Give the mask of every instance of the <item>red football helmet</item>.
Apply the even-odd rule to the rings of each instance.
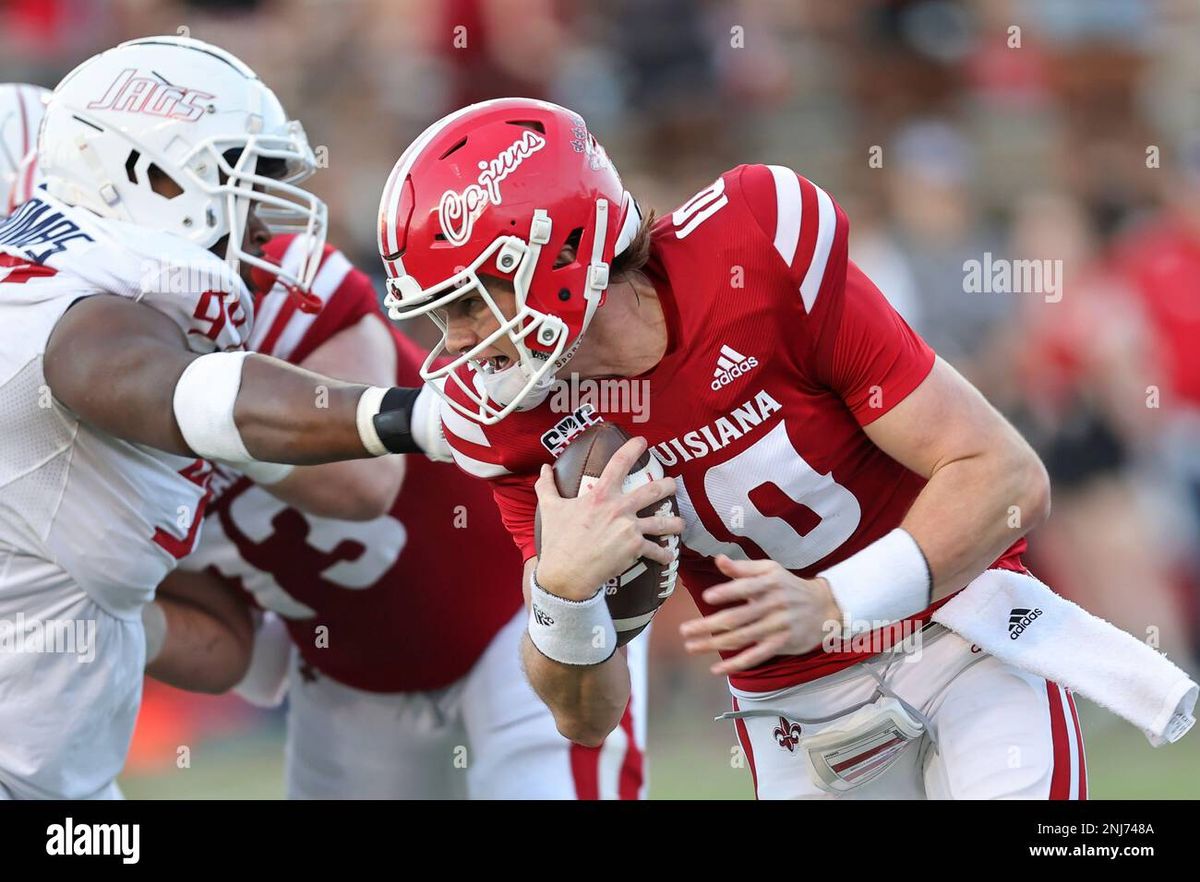
[[[482,102],[451,113],[425,130],[405,151],[393,169],[380,202],[379,249],[388,274],[386,305],[394,321],[427,314],[443,329],[442,342],[423,363],[420,374],[427,382],[451,377],[478,408],[467,409],[440,392],[455,409],[485,424],[494,424],[515,409],[530,409],[546,397],[556,371],[571,358],[607,289],[609,263],[634,239],[642,218],[602,148],[578,114],[549,102],[509,98]],[[468,293],[478,294],[500,322],[497,331],[466,353],[448,353],[454,360],[436,370],[432,366],[447,350],[445,306]],[[516,296],[516,314],[505,316],[479,277],[481,273],[511,280]],[[480,354],[505,334],[519,353],[519,362],[496,371]],[[556,268],[556,259],[567,242],[575,243],[575,260]],[[457,370],[465,364],[471,369],[473,382],[464,381]]]

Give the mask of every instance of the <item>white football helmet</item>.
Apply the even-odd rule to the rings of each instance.
[[[102,216],[177,234],[209,250],[227,235],[226,260],[232,264],[243,261],[279,277],[310,311],[321,305],[309,291],[321,257],[326,231],[326,207],[320,199],[295,185],[316,170],[315,158],[300,123],[289,119],[274,93],[242,61],[216,46],[192,39],[161,35],[129,41],[89,59],[65,77],[49,98],[38,144],[38,163],[51,195]],[[291,272],[242,249],[250,203],[267,223],[306,235],[303,260]],[[155,192],[150,183],[151,168],[173,180],[183,192],[170,198]]]
[[[0,85],[0,218],[11,214],[13,208],[27,200],[36,184],[36,146],[38,130],[50,90],[33,85],[4,83]]]

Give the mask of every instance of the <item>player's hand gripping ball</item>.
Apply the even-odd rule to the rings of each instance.
[[[637,509],[635,524],[643,541],[633,563],[602,585],[618,636],[618,645],[625,645],[647,626],[663,602],[675,589],[679,561],[678,508],[676,497],[672,494]],[[563,451],[553,465],[553,480],[559,498],[573,499],[593,491],[608,492],[602,476],[614,489],[621,476],[605,475],[605,468],[630,438],[618,425],[602,421],[580,433]],[[645,449],[632,465],[620,486],[622,494],[635,494],[630,501],[631,505],[651,495],[649,484],[664,477],[661,464]],[[542,504],[539,504],[535,519],[535,545],[540,558],[542,551]],[[539,580],[543,568],[539,561]],[[581,557],[592,550],[580,551]]]

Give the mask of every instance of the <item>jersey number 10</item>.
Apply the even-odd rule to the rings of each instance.
[[[856,531],[861,519],[861,507],[854,495],[829,474],[819,473],[803,459],[788,437],[784,422],[779,423],[766,435],[745,450],[726,461],[710,467],[703,475],[703,492],[727,532],[752,541],[774,561],[791,570],[808,568],[834,551]],[[750,559],[750,555],[742,543],[719,541],[703,523],[688,492],[685,481],[677,480],[677,500],[686,525],[682,543],[698,553],[710,557],[723,553],[734,559]],[[754,491],[768,484],[766,477],[796,505],[806,507],[821,520],[803,535],[783,518],[762,513],[751,499]]]

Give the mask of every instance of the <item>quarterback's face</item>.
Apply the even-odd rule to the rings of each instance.
[[[460,355],[469,351],[486,339],[500,327],[501,319],[489,306],[480,293],[472,290],[438,313],[447,329],[447,348],[450,353]],[[481,273],[479,278],[505,319],[509,320],[516,315],[516,296],[511,280]],[[507,335],[502,335],[482,352],[482,359],[490,364],[489,373],[499,371],[516,364],[519,358],[516,348]],[[554,267],[561,267],[575,260],[576,242],[567,242],[559,252]]]
[[[478,291],[470,291],[446,307],[440,315],[447,328],[447,348],[453,354],[460,355],[471,350],[500,328],[500,319],[490,307]],[[481,352],[481,359],[489,363],[492,371],[502,370],[516,363],[518,359],[517,351],[507,334],[501,336]],[[502,279],[484,276],[482,280],[492,298],[506,319],[516,315],[516,298],[511,284]]]

